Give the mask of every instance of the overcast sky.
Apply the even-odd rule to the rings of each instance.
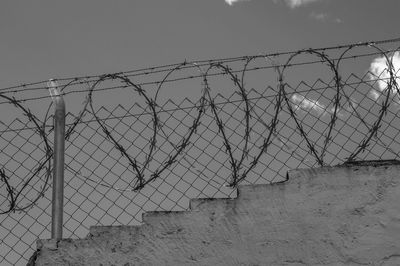
[[[79,0],[62,1],[49,0],[33,1],[3,0],[0,11],[0,88],[23,83],[44,80],[54,77],[66,77],[122,71],[189,60],[228,57],[333,45],[364,41],[396,38],[398,34],[400,0],[394,0],[186,0]]]

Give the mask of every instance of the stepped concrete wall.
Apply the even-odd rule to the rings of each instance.
[[[35,265],[233,265],[333,265],[400,265],[400,165],[396,162],[367,162],[334,167],[326,167],[315,169],[302,169],[290,171],[286,182],[264,185],[239,186],[237,199],[196,199],[191,201],[190,211],[181,212],[147,212],[143,217],[144,224],[140,226],[104,226],[92,227],[88,236],[84,239],[76,240],[64,239],[60,241],[46,240],[39,240]]]

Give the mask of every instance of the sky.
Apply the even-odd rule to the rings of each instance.
[[[65,77],[109,73],[180,62],[188,60],[219,58],[296,50],[304,48],[313,48],[364,41],[388,39],[398,37],[396,27],[400,21],[398,14],[400,4],[398,0],[238,0],[116,0],[112,1],[100,0],[77,1],[43,0],[36,1],[4,0],[0,12],[0,88],[25,83],[44,80],[56,77]]]
[[[0,90],[11,86],[57,78],[64,78],[120,72],[188,61],[256,55],[363,42],[398,38],[400,0],[394,0],[108,0],[39,0],[35,1],[3,0],[0,11]],[[23,250],[25,259],[29,257],[33,251],[34,242],[41,232],[43,239],[50,233],[33,220],[44,219],[48,223],[49,218],[40,208],[31,210],[36,216],[25,215],[18,218],[1,216],[0,231],[6,245],[0,246],[0,265],[6,261],[13,265],[25,265],[25,260],[20,258]],[[94,208],[90,211],[94,218],[86,220],[87,214],[80,209],[91,208],[83,195],[87,196],[89,188],[81,185],[79,196],[70,186],[66,193],[75,195],[68,198],[66,212],[67,236],[79,237],[87,233],[87,227],[94,224],[114,224],[116,215],[106,216],[102,210]],[[68,145],[70,162],[81,163],[89,170],[93,168],[109,178],[111,174],[104,168],[106,164],[101,167],[84,156],[88,154],[110,158],[109,154],[104,155],[96,148],[104,145],[120,156],[120,152],[104,141],[100,128],[83,127],[82,131],[74,135],[83,145]],[[319,94],[292,94],[290,100],[299,116],[314,119],[328,120],[335,111],[332,107],[332,90]],[[346,61],[345,70],[349,73],[365,73],[370,69],[372,79],[390,77],[385,71],[387,60],[378,56]],[[355,94],[350,103],[365,113],[377,113],[381,98],[381,91],[387,87],[385,82],[379,80],[373,88],[365,82],[353,91],[368,89],[370,98],[364,101],[365,94]],[[313,82],[317,78],[331,80],[331,73],[317,65],[289,69],[287,76]],[[132,92],[119,90],[96,94],[97,111],[106,102],[111,102],[112,108],[126,100],[128,108],[132,106],[132,95],[138,99]],[[25,127],[32,124],[21,122],[21,110],[5,104],[0,104],[0,125],[8,129],[6,120],[16,128]],[[182,82],[182,88],[172,90],[177,83],[167,84],[162,97],[172,97],[187,91],[198,96],[194,90],[202,88],[200,82]],[[286,155],[294,154],[286,139],[292,138],[292,128],[285,128],[285,121],[275,142],[277,148],[286,150]],[[67,110],[75,114],[79,113],[85,93],[66,95]],[[42,119],[52,101],[48,98],[27,103],[35,115]],[[246,82],[249,87],[259,84],[251,80],[276,82],[276,73],[250,73]],[[15,154],[8,142],[29,141],[16,139],[12,133],[3,135],[1,150],[5,154]],[[268,112],[274,107],[266,96],[256,109],[270,120]],[[187,118],[186,113],[177,111],[178,119],[172,120],[160,113],[162,120],[172,126]],[[343,108],[336,110],[340,121],[347,121],[351,111],[350,106],[348,110]],[[100,202],[104,195],[91,190],[92,202],[115,206],[110,202]],[[21,234],[30,238],[24,242],[14,235],[17,230],[15,224],[22,225]],[[400,52],[391,55],[395,69],[400,69]],[[10,161],[6,155],[0,164],[6,162],[8,169],[23,160]],[[131,130],[132,137],[123,144],[133,150],[129,143],[138,138],[135,132]],[[126,115],[126,110],[119,106],[113,115]],[[220,85],[218,78],[209,78],[214,88]],[[30,146],[23,146],[19,156],[29,153]],[[76,182],[80,181],[71,170],[67,176]],[[323,140],[317,132],[314,141],[322,145]],[[342,142],[333,145],[353,146],[358,143]],[[116,170],[115,179],[121,180],[119,172],[127,163]],[[134,106],[130,112],[144,112],[140,107]],[[225,89],[227,97],[233,93],[232,86]],[[126,198],[118,197],[118,201],[132,200],[132,193]],[[71,164],[77,172],[83,166]],[[150,124],[151,116],[145,116],[144,121]],[[397,101],[396,111],[400,110],[400,97]],[[239,109],[233,103],[225,108]],[[36,90],[31,90],[29,97],[35,97]],[[109,113],[104,111],[98,113],[106,118]],[[385,130],[397,134],[395,127]],[[127,122],[136,121],[134,117],[127,117]],[[16,95],[23,99],[25,90]],[[185,179],[191,178],[192,173],[185,173]],[[349,137],[354,139],[363,137],[356,134]],[[189,162],[189,168],[196,169],[193,162]],[[167,104],[167,108],[173,109],[177,105]],[[390,144],[390,136],[382,139]],[[359,120],[353,119],[347,123],[354,124]],[[343,134],[334,140],[344,140]],[[158,206],[145,207],[151,211]],[[130,178],[130,171],[122,173]],[[204,116],[202,122],[212,118]],[[272,163],[267,166],[274,171]],[[44,206],[49,201],[40,201]],[[8,257],[2,262],[1,256]],[[301,145],[294,141],[293,146]],[[104,86],[114,85],[106,82]],[[360,52],[372,52],[367,49]],[[35,233],[29,235],[29,229]],[[193,154],[199,151],[192,149]],[[111,213],[114,209],[106,209]]]

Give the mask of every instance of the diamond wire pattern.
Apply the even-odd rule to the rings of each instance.
[[[188,208],[189,199],[197,197],[235,197],[234,189],[225,186],[230,176],[230,163],[210,107],[206,106],[201,122],[191,139],[189,145],[171,166],[156,180],[137,192],[131,191],[135,173],[126,160],[106,136],[89,111],[85,116],[85,120],[77,125],[66,144],[66,177],[64,218],[65,226],[64,237],[83,238],[91,225],[136,225],[140,223],[142,212],[153,210],[184,210]],[[287,170],[292,168],[316,166],[316,161],[308,148],[284,102],[279,117],[277,133],[256,167],[250,173],[244,183],[268,183],[282,180]],[[51,189],[47,189],[37,205],[24,212],[10,213],[0,217],[0,236],[2,240],[0,249],[1,263],[15,265],[26,263],[33,251],[36,238],[49,238],[51,207]],[[373,87],[365,77],[359,78],[354,75],[346,80],[344,89],[349,91],[347,98],[362,98],[356,109],[362,121],[349,109],[337,122],[332,133],[333,138],[325,154],[328,163],[340,163],[367,134],[377,116],[367,108],[373,102],[368,95],[368,89],[364,95],[358,91],[360,86]],[[148,153],[152,121],[148,109],[135,104],[128,108],[119,105],[113,109],[99,108],[97,112],[118,142],[123,143],[128,153],[135,155]],[[163,162],[185,136],[197,115],[197,103],[186,99],[178,104],[170,100],[157,108],[162,127],[157,137],[157,145],[150,165],[151,171],[161,166]],[[11,130],[0,137],[5,144],[2,162],[4,169],[12,173],[32,171],[27,166],[29,160],[37,164],[44,153],[42,143],[36,141],[34,131],[30,135],[11,131],[15,128],[24,128],[33,126],[17,119],[1,130]],[[250,90],[248,96],[253,115],[250,120],[251,134],[249,141],[250,156],[254,156],[261,147],[264,139],[269,133],[269,126],[273,116],[273,106],[276,102],[276,96],[272,96],[267,88],[262,92]],[[244,104],[239,94],[235,93],[228,97],[217,95],[214,100],[233,148],[235,159],[240,158],[244,141]],[[366,151],[359,155],[359,159],[379,159],[398,158],[396,151],[400,150],[398,111],[389,109],[383,121],[379,137],[374,137]],[[302,110],[297,117],[313,140],[317,149],[322,149],[326,132],[318,132],[312,128],[323,126],[328,127],[327,119],[311,110]],[[316,90],[322,84],[317,82],[306,87],[296,86],[297,90],[306,90],[304,97],[312,97],[306,91],[313,90],[313,100],[327,102],[326,89]],[[244,160],[243,167],[248,167],[251,158]],[[39,191],[34,185],[28,189]],[[49,134],[50,143],[53,137]]]
[[[26,263],[26,259],[31,256],[31,246],[38,237],[45,235],[46,228],[48,228],[48,224],[43,216],[50,217],[45,204],[41,204],[40,213],[17,212],[5,214],[0,216],[0,234],[1,238],[0,247],[0,256],[5,261],[0,261],[1,263],[15,265],[22,263]],[[2,156],[10,158],[2,162],[2,167],[9,176],[12,181],[18,180],[12,185],[19,187],[23,185],[25,181],[22,177],[30,176],[36,164],[43,159],[45,153],[42,146],[42,141],[38,139],[38,135],[35,133],[31,123],[16,119],[3,130],[8,132],[1,134],[2,143],[7,143],[2,148]],[[29,183],[26,188],[28,194],[39,194],[39,188],[34,186],[38,183]],[[29,199],[23,193],[17,202],[29,203]],[[44,180],[44,175],[40,172],[38,180]],[[11,138],[6,137],[13,134],[15,135]],[[49,198],[43,198],[45,202]]]

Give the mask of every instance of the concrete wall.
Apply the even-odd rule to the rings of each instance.
[[[38,240],[38,254],[35,265],[289,265],[400,265],[400,164],[393,162],[370,162],[336,167],[327,167],[315,169],[293,170],[288,173],[289,180],[283,183],[268,185],[240,186],[237,199],[213,199],[191,200],[191,211],[181,212],[152,212],[144,215],[144,224],[139,226],[92,227],[87,238],[79,240],[66,239],[56,242],[49,240]]]

